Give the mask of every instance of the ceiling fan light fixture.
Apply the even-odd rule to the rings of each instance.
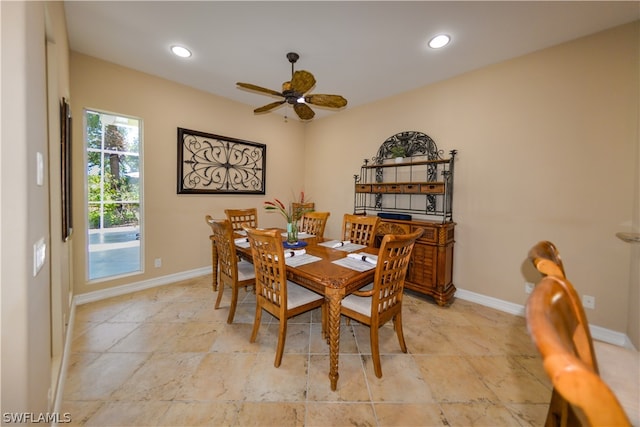
[[[306,103],[306,101],[304,97],[305,96],[302,96],[298,98],[297,101],[299,103]]]
[[[428,43],[429,47],[433,49],[439,49],[449,44],[451,38],[449,35],[443,34],[439,34],[430,39]]]
[[[173,54],[179,57],[184,58],[188,58],[192,56],[192,52],[188,49],[182,46],[177,45],[173,45],[170,49]]]

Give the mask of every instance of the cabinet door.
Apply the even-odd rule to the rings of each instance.
[[[414,246],[407,274],[406,280],[415,286],[426,290],[435,288],[435,283],[437,260],[437,247],[423,244],[418,241]]]

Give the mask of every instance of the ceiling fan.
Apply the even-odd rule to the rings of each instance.
[[[265,105],[254,110],[254,113],[261,113],[269,111],[285,103],[292,104],[294,110],[301,120],[311,120],[315,115],[314,111],[310,108],[308,104],[331,108],[341,108],[347,105],[347,100],[343,97],[339,95],[319,94],[306,94],[315,86],[316,81],[313,75],[309,72],[304,70],[294,71],[294,65],[299,58],[298,53],[290,52],[286,56],[291,64],[292,74],[291,80],[283,83],[281,92],[246,83],[239,82],[236,84],[240,87],[276,96],[283,97],[284,99]]]

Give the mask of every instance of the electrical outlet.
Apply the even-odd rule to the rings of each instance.
[[[582,300],[583,305],[585,308],[594,309],[595,307],[595,297],[593,296],[587,295],[583,295]]]
[[[525,292],[526,294],[530,294],[532,292],[535,285],[533,283],[529,282],[525,282]]]
[[[158,268],[162,266],[162,262],[161,258],[156,258],[154,262],[155,267]]]

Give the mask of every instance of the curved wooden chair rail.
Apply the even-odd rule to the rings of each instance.
[[[534,343],[542,356],[544,368],[554,387],[545,426],[569,426],[573,425],[592,426],[631,426],[629,420],[615,395],[599,375],[587,320],[573,285],[565,278],[554,276],[547,276],[542,279],[533,290],[526,304],[526,322]]]
[[[562,261],[559,252],[554,244],[549,241],[540,241],[529,250],[528,256],[538,271],[542,274],[546,276],[548,275],[562,277],[562,278],[566,277]]]

